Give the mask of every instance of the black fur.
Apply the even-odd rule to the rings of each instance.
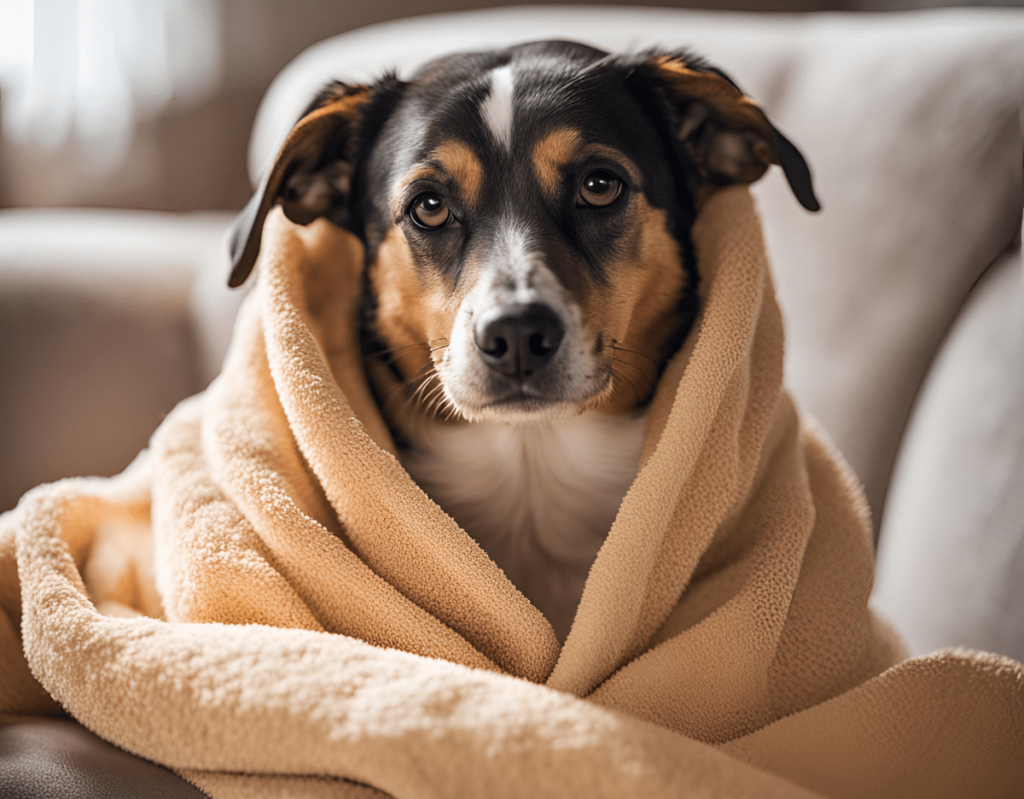
[[[620,252],[624,202],[617,202],[606,208],[579,208],[572,200],[581,176],[565,174],[563,194],[554,204],[541,198],[530,155],[533,143],[557,127],[578,128],[597,141],[626,153],[641,171],[641,185],[626,185],[626,192],[642,192],[648,204],[663,210],[679,247],[689,289],[678,299],[678,325],[660,354],[665,359],[681,345],[696,315],[699,272],[690,236],[703,176],[689,146],[677,136],[679,116],[687,110],[687,99],[674,97],[659,76],[654,59],[668,55],[692,70],[710,74],[735,85],[724,73],[685,51],[614,55],[571,41],[549,41],[525,44],[499,51],[450,55],[426,64],[406,83],[389,72],[372,85],[368,101],[359,106],[357,119],[346,120],[324,138],[315,169],[343,160],[353,168],[349,194],[338,197],[325,215],[363,240],[368,266],[375,261],[382,238],[393,225],[403,225],[415,257],[427,268],[438,269],[456,287],[466,258],[488,252],[497,221],[515,220],[530,230],[544,255],[558,269],[559,262],[581,266],[598,282],[605,280],[609,260],[629,254]],[[395,219],[388,197],[395,179],[453,136],[470,146],[483,165],[487,184],[481,204],[470,212],[447,187],[428,182],[410,187],[404,210],[419,192],[435,191],[448,197],[455,221],[442,230],[423,231],[414,226],[405,211]],[[478,110],[489,89],[490,71],[515,62],[515,136],[510,153],[496,145]],[[808,168],[796,148],[764,120],[775,136],[771,143],[797,197],[806,208],[818,210]],[[255,257],[252,240],[263,223],[253,199],[237,223],[232,250],[236,257],[233,285],[248,272]],[[304,116],[361,87],[335,82],[324,87],[307,108]],[[364,299],[364,323],[369,351],[381,346],[374,340],[375,299],[367,287]],[[303,224],[311,220],[289,209],[287,188],[278,190],[290,218]],[[586,169],[609,168],[595,160]]]

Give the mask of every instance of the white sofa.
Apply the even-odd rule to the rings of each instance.
[[[963,644],[1024,659],[1024,296],[1020,242],[1024,187],[1024,12],[972,10],[883,15],[755,16],[657,9],[547,7],[441,15],[381,25],[326,40],[300,56],[275,79],[257,116],[248,159],[254,184],[310,95],[330,78],[366,79],[393,65],[404,72],[436,53],[558,36],[614,49],[654,45],[689,46],[729,72],[808,156],[824,211],[816,217],[801,210],[775,173],[756,187],[787,324],[787,380],[797,396],[833,436],[865,485],[881,536],[875,602],[903,633],[914,653]],[[0,211],[0,504],[37,482],[79,472],[109,473],[124,465],[174,401],[201,388],[216,371],[239,299],[223,286],[228,271],[219,238],[228,221],[222,216],[180,217],[107,212]]]

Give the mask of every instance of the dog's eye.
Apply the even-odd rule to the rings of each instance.
[[[432,192],[417,195],[410,208],[410,215],[414,223],[421,228],[430,229],[436,229],[442,227],[450,221],[451,215],[449,208],[441,196]]]
[[[617,199],[622,190],[622,182],[610,172],[603,170],[597,170],[586,175],[582,180],[578,194],[577,204],[600,207],[608,206]]]

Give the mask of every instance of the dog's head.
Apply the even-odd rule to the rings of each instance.
[[[241,285],[255,262],[263,219],[277,201],[291,220],[303,225],[322,215],[359,236],[366,245],[366,327],[369,351],[381,354],[394,378],[426,407],[443,405],[469,420],[493,419],[514,422],[571,415],[590,409],[627,413],[646,401],[665,361],[681,344],[695,316],[698,276],[689,231],[701,204],[720,186],[756,181],[772,163],[781,165],[797,198],[807,209],[818,210],[808,169],[801,155],[723,73],[681,52],[613,56],[580,44],[556,41],[527,44],[496,52],[453,55],[427,64],[407,83],[388,75],[372,85],[333,84],[322,92],[289,135],[270,173],[235,227],[231,285]]]

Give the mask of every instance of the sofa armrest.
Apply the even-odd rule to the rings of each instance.
[[[0,437],[0,512],[13,506],[22,493],[37,484],[80,474],[110,475],[123,469],[145,444],[161,419],[178,401],[204,387],[206,375],[199,363],[197,332],[192,313],[192,294],[197,272],[223,256],[223,237],[229,215],[179,215],[124,211],[19,209],[0,212]]]
[[[901,631],[915,654],[961,645],[996,652],[1024,661],[1024,514],[1024,262],[1018,240],[1017,248],[997,260],[975,288],[942,346],[918,395],[896,464],[881,535],[874,603]]]

